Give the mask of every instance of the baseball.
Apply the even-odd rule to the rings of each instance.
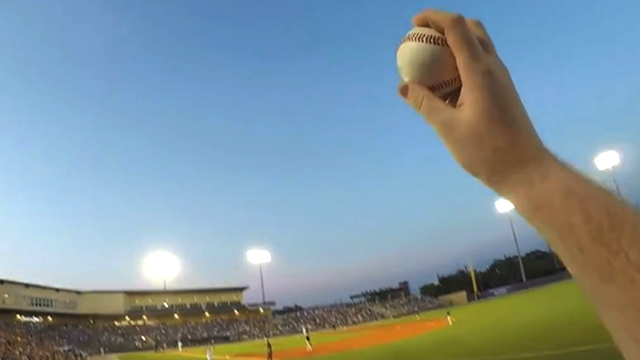
[[[436,96],[443,97],[461,88],[461,82],[454,57],[444,36],[433,29],[422,27],[416,27],[407,33],[402,40],[401,44],[397,51],[397,64],[401,78],[405,82],[414,82],[422,84],[431,90]]]

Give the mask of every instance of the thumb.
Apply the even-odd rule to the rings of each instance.
[[[454,110],[442,100],[435,95],[427,88],[417,83],[403,83],[398,90],[400,94],[414,110],[423,116],[432,126],[436,126],[439,118],[440,120],[444,114]]]

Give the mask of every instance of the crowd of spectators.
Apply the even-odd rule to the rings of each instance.
[[[89,354],[104,352],[132,351],[157,346],[175,347],[179,339],[185,346],[223,338],[229,341],[244,340],[278,336],[300,332],[302,327],[315,331],[326,329],[339,330],[346,327],[393,317],[421,312],[437,306],[437,302],[432,299],[410,298],[377,303],[352,303],[310,308],[297,307],[294,311],[279,314],[275,316],[238,317],[205,321],[184,321],[177,323],[161,323],[155,322],[127,325],[109,323],[97,324],[56,324],[9,321],[0,322],[0,360],[66,360],[82,358]]]
[[[385,314],[386,317],[398,317],[410,314],[415,314],[423,312],[433,308],[439,306],[439,303],[436,299],[428,297],[422,297],[410,296],[402,299],[398,299],[394,301],[377,303],[368,305],[372,308]]]
[[[41,324],[29,323],[24,323],[0,322],[0,360],[78,360],[88,358],[88,353],[67,345],[67,340],[68,334],[55,327],[46,327]]]

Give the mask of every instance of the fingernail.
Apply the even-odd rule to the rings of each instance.
[[[398,88],[399,93],[402,97],[406,99],[408,95],[409,89],[409,85],[405,83],[401,85],[400,84],[399,90]]]

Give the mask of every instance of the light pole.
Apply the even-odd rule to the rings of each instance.
[[[495,201],[495,207],[498,212],[502,214],[506,213],[508,217],[511,230],[517,253],[521,275],[522,281],[525,282],[527,281],[521,254],[517,237],[510,212],[515,209],[514,205],[509,201],[503,198],[501,198]]]
[[[610,174],[617,193],[619,197],[623,197],[619,186],[614,173],[614,167],[619,166],[620,162],[621,162],[619,154],[613,150],[609,150],[599,153],[594,159],[594,163],[596,167],[599,171],[608,171]]]
[[[271,263],[271,255],[269,251],[261,249],[253,249],[248,251],[247,251],[246,255],[247,259],[250,263],[258,265],[260,274],[261,289],[262,295],[262,302],[263,306],[266,302],[262,264]]]
[[[166,251],[157,251],[146,256],[144,260],[143,267],[144,272],[147,278],[156,281],[162,281],[164,291],[167,291],[167,281],[174,279],[180,270],[180,262],[176,256]]]

